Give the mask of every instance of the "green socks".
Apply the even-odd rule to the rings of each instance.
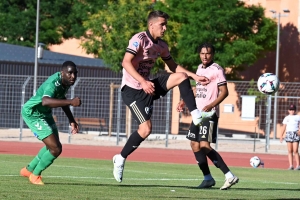
[[[44,148],[41,148],[37,156],[31,161],[27,167],[27,171],[28,169],[31,173],[33,171],[38,164],[40,160],[43,155],[47,150],[46,146],[42,147]]]
[[[33,171],[33,174],[36,175],[40,175],[46,168],[50,166],[57,157],[53,156],[48,149],[42,156],[40,159],[40,160],[37,165]]]
[[[27,169],[28,170],[32,172],[33,172],[34,175],[40,175],[42,171],[43,171],[53,163],[53,161],[58,157],[54,157],[46,147],[45,145],[43,148],[41,148],[37,156],[28,164]]]

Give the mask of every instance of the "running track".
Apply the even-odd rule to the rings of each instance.
[[[133,154],[128,157],[128,161],[160,162],[170,163],[191,164],[196,164],[194,157],[191,150],[165,149],[153,148],[138,148]],[[246,167],[250,167],[249,162],[250,158],[255,155],[259,157],[263,160],[265,164],[265,168],[287,169],[288,164],[287,155],[264,154],[250,153],[222,152],[219,152],[228,166]],[[86,158],[93,159],[110,160],[113,156],[121,151],[122,147],[120,146],[115,147],[101,146],[95,146],[63,144],[63,152],[60,157],[77,158]],[[16,142],[4,141],[0,141],[0,154],[32,155],[33,156],[37,154],[39,150],[43,145],[43,143]],[[212,163],[209,161],[211,166]]]

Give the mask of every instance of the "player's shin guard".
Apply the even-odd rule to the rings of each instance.
[[[219,167],[221,171],[225,174],[230,171],[228,167],[223,160],[219,153],[217,152],[213,149],[207,154],[207,158],[208,156],[209,158],[218,169]]]
[[[143,138],[139,135],[137,131],[133,132],[126,143],[121,152],[121,156],[124,158],[126,158],[134,151],[138,148],[142,141],[143,143],[144,139],[145,138]]]
[[[190,84],[190,80],[187,78],[178,85],[180,92],[180,94],[185,103],[188,108],[190,112],[196,109],[197,109],[196,103],[195,101],[195,97],[192,89]]]
[[[198,165],[202,172],[205,177],[207,175],[210,174],[210,170],[209,169],[207,160],[206,155],[204,151],[205,150],[201,150],[197,152],[194,152],[195,157],[198,163]]]
[[[42,172],[43,171],[51,165],[57,157],[53,156],[48,149],[43,155],[44,156],[42,156],[40,161],[36,167],[33,172],[34,175],[40,175]]]

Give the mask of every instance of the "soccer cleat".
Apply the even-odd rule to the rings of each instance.
[[[235,176],[234,177],[226,179],[224,185],[219,189],[222,190],[227,190],[228,189],[233,185],[239,182],[239,178]]]
[[[113,174],[116,181],[121,183],[122,181],[123,173],[124,169],[125,159],[119,154],[118,154],[113,157],[114,170],[113,168]]]
[[[212,180],[203,180],[202,183],[196,188],[201,189],[209,188],[216,185],[214,184],[216,183],[214,179],[210,179]]]
[[[42,182],[42,177],[39,175],[37,176],[33,174],[32,173],[29,177],[29,181],[33,184],[38,185],[44,185],[43,180]]]
[[[196,126],[202,124],[200,123],[206,119],[209,119],[210,118],[214,115],[216,111],[214,110],[212,110],[208,112],[203,112],[202,110],[201,115],[202,116],[195,118],[193,118],[193,122]]]
[[[299,166],[294,169],[295,170],[300,170],[300,166]]]
[[[22,168],[20,171],[20,175],[24,177],[28,177],[33,173],[28,170],[27,169],[26,167]]]
[[[294,170],[294,168],[295,167],[291,166],[286,170]]]

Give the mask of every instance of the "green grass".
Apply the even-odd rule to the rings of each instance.
[[[120,184],[115,181],[112,174],[112,161],[62,158],[57,159],[53,165],[43,172],[43,176],[44,186],[31,185],[26,178],[19,176],[19,170],[29,162],[32,158],[27,156],[5,155],[0,155],[0,199],[10,199],[14,200],[18,199],[69,200],[83,199],[87,200],[102,199],[124,199],[133,200],[137,199],[148,200],[154,199],[158,200],[169,199],[253,199],[299,199],[299,194],[300,184],[299,177],[300,171],[279,170],[263,168],[254,169],[252,168],[230,168],[240,178],[240,182],[227,191],[218,190],[224,182],[224,176],[219,169],[211,166],[211,171],[217,183],[212,189],[200,190],[195,188],[201,181],[202,175],[197,166],[198,165],[190,165],[154,163],[130,162],[130,159],[126,163],[123,183]]]

